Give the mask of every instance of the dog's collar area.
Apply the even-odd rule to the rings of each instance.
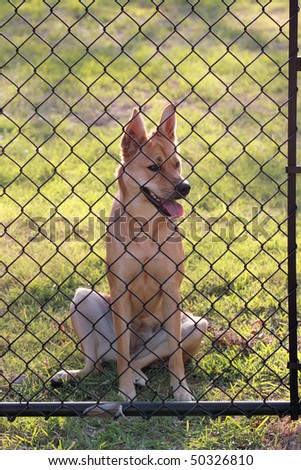
[[[142,192],[151,203],[166,217],[180,217],[183,215],[184,211],[183,207],[180,203],[173,199],[171,199],[164,201],[146,187],[142,185],[141,190]]]

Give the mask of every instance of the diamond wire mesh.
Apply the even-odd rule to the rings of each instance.
[[[256,1],[251,5],[243,0],[223,1],[154,1],[78,2],[44,1],[37,7],[32,1],[6,1],[1,10],[2,73],[1,78],[2,112],[0,117],[1,139],[1,322],[1,401],[116,401],[117,378],[115,366],[105,365],[99,377],[89,376],[75,384],[66,384],[60,389],[53,389],[50,379],[60,369],[79,368],[84,361],[82,347],[70,326],[68,308],[77,287],[83,286],[108,293],[104,247],[110,206],[116,197],[116,179],[114,172],[119,162],[119,142],[134,106],[141,110],[149,128],[157,125],[159,111],[169,102],[177,103],[178,133],[184,172],[193,187],[184,204],[187,216],[176,222],[183,235],[185,248],[185,266],[181,308],[209,321],[209,327],[198,353],[185,368],[196,401],[287,400],[289,389],[287,368],[288,340],[287,322],[286,177],[283,170],[287,157],[288,12],[275,1]],[[145,389],[137,391],[137,400],[165,402],[169,397],[167,364],[160,360],[148,369],[149,384]]]

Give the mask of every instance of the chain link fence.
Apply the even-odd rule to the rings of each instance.
[[[188,414],[280,414],[289,412],[290,393],[288,307],[287,196],[288,114],[289,34],[290,14],[280,0],[128,1],[14,1],[3,2],[1,6],[1,107],[0,124],[1,163],[0,175],[1,191],[1,378],[0,387],[2,416],[79,414],[95,412],[135,414],[147,417],[157,414],[175,414],[182,417]],[[82,287],[108,295],[110,291],[107,279],[105,240],[110,221],[110,206],[118,200],[116,171],[120,161],[120,143],[134,108],[139,110],[148,130],[157,129],[161,111],[169,103],[174,103],[177,117],[178,154],[182,159],[183,175],[190,183],[191,191],[182,201],[186,214],[173,222],[182,236],[185,255],[180,310],[189,313],[197,325],[206,320],[209,325],[201,340],[198,350],[184,367],[193,399],[190,403],[173,401],[169,386],[169,365],[161,356],[146,369],[148,380],[144,387],[136,388],[135,402],[119,407],[118,374],[114,363],[103,363],[99,375],[94,374],[99,362],[88,355],[71,325],[69,306],[77,289]],[[74,381],[64,380],[59,389],[52,385],[57,373],[82,368],[87,356],[93,363],[92,371]],[[135,311],[136,320],[143,311],[154,317],[144,300],[131,291],[141,306]],[[91,325],[84,338],[89,340],[97,329],[97,322],[90,321]],[[116,338],[109,340],[109,349],[117,351]],[[183,268],[174,262],[172,275]],[[163,249],[158,241],[154,258]],[[130,283],[124,282],[124,290],[132,291]],[[140,259],[141,272],[148,270]],[[158,281],[161,292],[165,282]],[[126,326],[133,329],[132,319]]]

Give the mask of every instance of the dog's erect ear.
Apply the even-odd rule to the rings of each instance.
[[[132,115],[131,119],[125,128],[123,136],[121,142],[122,155],[125,160],[129,159],[134,156],[141,145],[146,142],[147,138],[146,130],[143,118],[137,109],[134,109]]]
[[[160,120],[159,126],[158,128],[160,133],[164,134],[168,139],[175,143],[176,143],[177,138],[176,137],[176,127],[177,123],[175,111],[175,108],[173,104],[169,104],[169,105],[165,107],[162,113]]]

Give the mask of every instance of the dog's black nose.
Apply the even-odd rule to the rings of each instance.
[[[176,186],[176,190],[180,198],[181,197],[186,197],[189,193],[191,189],[191,187],[187,180],[184,180]]]

